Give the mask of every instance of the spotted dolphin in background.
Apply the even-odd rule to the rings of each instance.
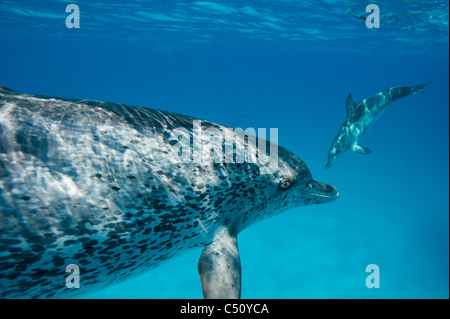
[[[187,132],[188,145],[192,143],[195,119],[184,115],[140,107],[86,100],[58,98],[24,94],[0,87],[0,298],[47,298],[70,297],[105,287],[158,266],[164,261],[195,247],[204,247],[198,265],[204,298],[239,298],[241,289],[241,267],[236,234],[254,223],[295,207],[331,202],[337,199],[338,193],[334,187],[314,181],[306,165],[295,154],[281,147],[277,148],[278,155],[277,170],[272,174],[260,174],[260,162],[202,164],[195,161],[178,162],[168,146],[181,141],[183,132]],[[80,288],[66,288],[66,270],[70,263],[80,268]],[[200,130],[214,128],[224,135],[234,135],[232,128],[202,120]],[[259,159],[268,155],[258,152]],[[180,128],[175,137],[170,134]],[[248,144],[249,152],[254,144]]]
[[[347,117],[334,140],[328,152],[328,161],[326,165],[327,170],[335,161],[335,160],[346,152],[352,150],[357,153],[364,154],[371,153],[371,150],[360,145],[359,143],[375,122],[384,111],[388,105],[403,97],[413,94],[420,94],[424,92],[422,90],[429,82],[412,87],[392,87],[374,95],[357,103],[353,101],[351,93],[348,95],[346,101]]]

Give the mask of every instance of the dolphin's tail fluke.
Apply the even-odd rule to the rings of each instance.
[[[424,93],[422,89],[427,85],[431,83],[432,82],[425,82],[427,83],[420,84],[411,88],[411,94],[416,94],[416,95]]]

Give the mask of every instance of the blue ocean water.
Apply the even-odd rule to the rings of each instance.
[[[21,92],[108,101],[168,110],[234,127],[277,128],[279,144],[299,155],[308,166],[315,180],[334,185],[338,188],[341,198],[330,204],[295,209],[254,225],[238,236],[242,267],[242,298],[449,298],[449,45],[448,1],[235,1],[41,1],[0,1],[0,84]],[[363,145],[373,150],[372,154],[362,155],[350,152],[338,159],[331,169],[325,170],[328,148],[345,118],[345,99],[350,92],[357,101],[393,86],[412,86],[432,80],[422,94],[405,97],[390,106],[363,140]],[[201,251],[197,248],[143,275],[84,297],[89,298],[202,298],[197,264]],[[80,29],[67,29],[65,7],[73,2],[80,7]],[[378,4],[380,11],[380,28],[367,29],[365,6],[370,3]],[[380,288],[366,288],[366,267],[374,263],[380,268]]]

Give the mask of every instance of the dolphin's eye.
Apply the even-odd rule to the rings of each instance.
[[[280,185],[279,183],[280,188],[285,189],[287,189],[290,185],[291,184],[289,180],[287,179],[283,179],[282,181],[281,179]]]

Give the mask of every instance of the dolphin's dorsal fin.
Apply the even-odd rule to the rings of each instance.
[[[237,237],[228,228],[219,228],[215,235],[212,243],[204,247],[199,261],[198,266],[202,287],[203,295],[205,299],[239,299],[241,292],[241,266],[237,244]]]
[[[352,113],[356,109],[357,105],[357,103],[353,101],[351,92],[347,97],[346,102],[347,116]]]

